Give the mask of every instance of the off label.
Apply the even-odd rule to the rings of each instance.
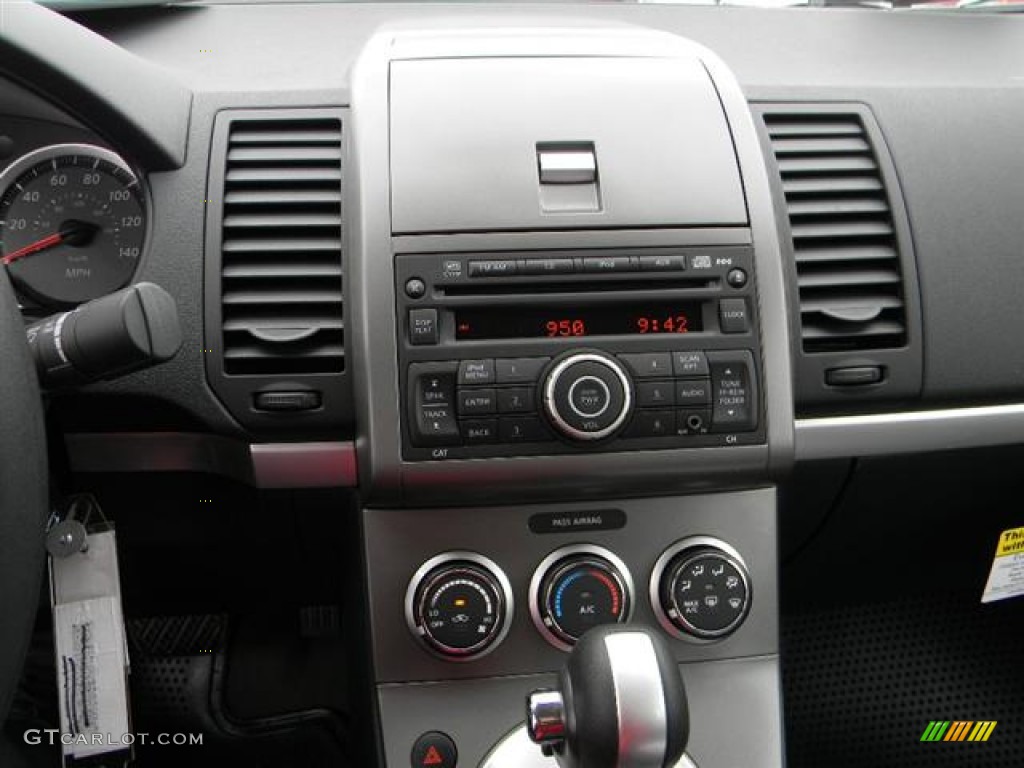
[[[1019,596],[1024,594],[1024,526],[1001,532],[992,566],[981,602],[986,603]]]

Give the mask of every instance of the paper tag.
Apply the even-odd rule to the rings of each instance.
[[[93,755],[124,750],[122,737],[130,732],[127,704],[126,666],[120,616],[120,604],[116,598],[106,597],[55,605],[54,610],[54,628],[60,703],[61,731],[74,737],[67,740],[72,743],[63,745],[64,754],[79,759]]]
[[[70,735],[61,741],[64,758],[75,760],[130,750],[131,738],[127,677],[129,663],[121,597],[115,535],[113,529],[88,535],[86,549],[82,552],[50,560],[56,664],[62,733]]]
[[[1024,526],[1001,532],[992,566],[981,602],[988,603],[1018,596],[1024,594]]]

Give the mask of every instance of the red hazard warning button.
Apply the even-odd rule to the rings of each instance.
[[[451,738],[442,732],[432,731],[423,734],[416,740],[411,752],[411,762],[412,768],[454,768],[457,764],[457,749]]]

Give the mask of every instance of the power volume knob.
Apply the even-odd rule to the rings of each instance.
[[[570,354],[555,363],[543,383],[543,397],[545,413],[554,427],[566,437],[580,441],[595,441],[611,436],[626,423],[633,407],[632,385],[628,374],[614,358],[597,352],[582,352]]]

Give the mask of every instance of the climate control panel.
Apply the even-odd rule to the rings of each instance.
[[[449,661],[472,661],[496,649],[508,632],[513,619],[515,599],[508,579],[498,563],[474,552],[456,551],[432,557],[415,572],[407,587],[405,609],[408,627],[427,652]],[[650,615],[674,638],[697,643],[719,642],[738,630],[751,610],[752,584],[747,566],[738,551],[722,540],[706,536],[695,536],[680,540],[664,551],[654,564],[649,577],[648,605],[640,613],[640,621],[651,622]],[[636,620],[639,600],[628,564],[612,551],[596,544],[582,543],[560,547],[543,558],[533,572],[525,599],[534,628],[542,639],[559,650],[569,651],[588,630],[601,625],[626,623]]]

